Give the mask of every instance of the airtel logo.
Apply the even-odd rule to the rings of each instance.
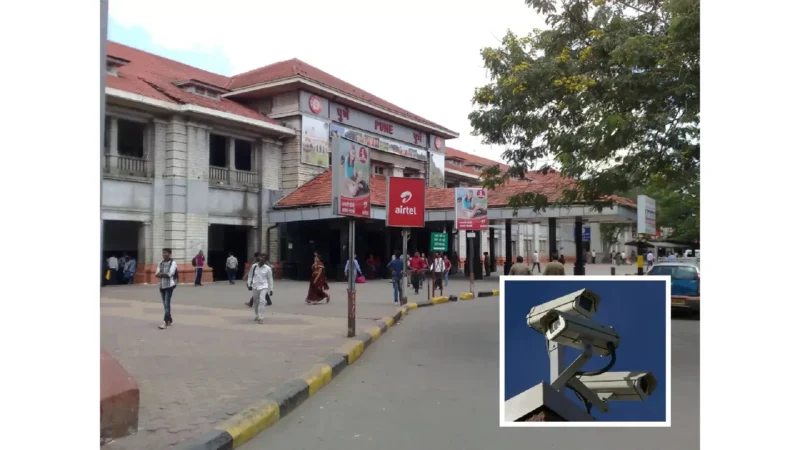
[[[485,197],[486,195],[485,191],[482,189],[478,190],[477,189],[476,196],[480,199],[481,199]]]
[[[405,191],[400,194],[400,197],[403,204],[407,203],[411,200],[412,196],[412,193],[409,191]]]

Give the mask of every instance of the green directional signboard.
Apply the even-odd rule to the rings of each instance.
[[[448,252],[448,237],[447,233],[432,232],[430,242],[430,250],[436,252]]]

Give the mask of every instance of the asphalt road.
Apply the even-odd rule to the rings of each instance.
[[[699,322],[695,320],[672,320],[672,394],[672,428],[502,429],[498,427],[498,305],[493,299],[481,299],[471,302],[442,305],[415,311],[370,348],[360,360],[288,416],[243,446],[244,450],[281,449],[288,450],[343,449],[350,450],[367,449],[404,450],[409,448],[494,450],[591,448],[595,450],[699,450]]]

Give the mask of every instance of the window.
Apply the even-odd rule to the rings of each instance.
[[[226,137],[214,134],[210,134],[209,143],[209,165],[217,167],[227,167],[227,139]]]
[[[140,158],[144,158],[144,147],[146,124],[121,119],[117,119],[117,149],[118,155],[122,156]]]
[[[376,175],[384,175],[385,173],[385,169],[383,166],[379,166],[375,165],[377,166],[373,166],[373,173]]]
[[[104,146],[105,152],[107,155],[110,151],[111,133],[111,119],[110,115],[105,117],[104,140]]]
[[[235,139],[234,144],[234,168],[237,170],[250,172],[252,169],[252,143],[249,141]]]
[[[650,275],[667,275],[676,280],[693,280],[697,279],[697,271],[694,267],[688,266],[655,266],[650,270]]]

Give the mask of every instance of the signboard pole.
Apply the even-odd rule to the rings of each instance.
[[[406,285],[408,281],[408,275],[407,271],[408,265],[407,244],[408,236],[409,231],[408,228],[402,228],[402,259],[403,263],[402,276],[400,282],[400,302],[401,306],[407,304],[406,289]]]
[[[356,277],[354,252],[355,240],[355,220],[351,218],[348,221],[348,256],[349,260],[348,271],[348,301],[347,305],[348,311],[348,326],[347,337],[354,337],[356,333],[355,327],[356,313],[356,288],[355,277]]]
[[[431,298],[431,281],[430,279],[432,274],[428,271],[429,263],[426,258],[425,264],[426,262],[426,266],[425,271],[429,274],[426,278],[427,285],[426,289],[429,302]]]
[[[475,258],[474,251],[474,245],[475,237],[468,237],[469,245],[470,270],[470,291],[475,297],[474,279],[475,281],[475,266],[474,262]]]

